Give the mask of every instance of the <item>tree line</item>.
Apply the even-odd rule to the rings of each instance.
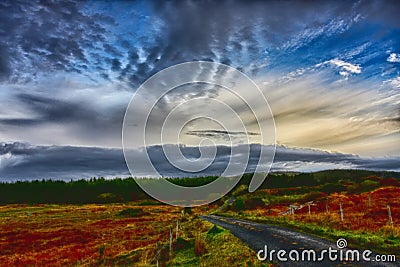
[[[156,202],[142,190],[134,179],[147,179],[154,182],[154,179],[144,178],[123,178],[106,179],[102,177],[99,178],[84,179],[72,181],[46,180],[24,181],[19,181],[11,183],[0,183],[0,204],[33,204],[37,203],[74,204],[97,203],[127,202],[140,200],[149,204]],[[387,183],[387,185],[395,185],[399,183],[400,173],[394,172],[377,172],[361,170],[330,170],[311,173],[290,173],[286,172],[278,173],[270,173],[260,188],[262,189],[285,188],[304,188],[318,186],[327,193],[338,192],[347,188],[345,183],[353,183],[357,185],[379,183]],[[211,182],[219,177],[206,176],[208,177],[182,178],[166,178],[171,182],[183,186],[191,187],[203,185]],[[245,173],[232,192],[240,185],[248,185],[253,175]],[[362,190],[362,187],[355,186],[355,190]]]

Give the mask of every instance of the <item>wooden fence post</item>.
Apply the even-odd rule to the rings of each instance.
[[[177,220],[176,227],[176,241],[178,239],[179,231],[179,220]]]
[[[311,208],[311,203],[309,202],[307,202],[308,208],[308,215],[311,216],[311,209],[310,206]]]
[[[330,214],[329,213],[329,206],[328,201],[329,201],[327,198],[326,203],[326,213]]]
[[[372,207],[372,202],[371,193],[369,193],[368,198],[368,206],[371,207]]]
[[[344,220],[343,216],[343,212],[342,203],[340,200],[340,217],[342,222]]]
[[[391,205],[387,204],[388,214],[390,226],[393,226],[393,222],[391,213],[390,206]]]
[[[156,245],[156,266],[159,267],[159,259],[158,255],[159,251],[158,252],[159,248],[159,243],[157,240]]]
[[[295,213],[295,206],[293,205],[289,205],[290,213],[292,215],[296,214]]]
[[[172,245],[173,231],[171,226],[170,229],[170,236],[169,251],[169,257],[171,261],[172,258]]]

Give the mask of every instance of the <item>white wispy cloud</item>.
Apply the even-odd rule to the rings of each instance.
[[[335,59],[328,60],[317,64],[311,69],[316,69],[321,67],[323,66],[332,65],[340,70],[337,72],[347,80],[350,75],[355,74],[360,74],[362,73],[362,69],[360,65],[359,64],[355,64],[348,62],[342,60],[337,58],[333,58]]]
[[[317,38],[323,35],[328,36],[335,34],[344,32],[348,30],[355,21],[350,17],[348,18],[342,18],[334,19],[329,23],[322,25],[318,27],[313,27],[305,28],[283,45],[283,49],[288,50],[296,50],[299,48],[308,44]]]
[[[333,59],[328,62],[330,63],[342,69],[341,70],[339,73],[342,75],[347,75],[350,73],[359,74],[363,71],[361,71],[361,67],[358,65],[353,64],[339,59]]]
[[[336,66],[339,70],[339,74],[347,79],[352,74],[362,74],[362,67],[358,64],[354,64],[335,58],[333,59],[329,60],[310,66],[306,67],[302,67],[288,73],[281,78],[280,77],[280,82],[284,83],[292,81],[299,78],[305,74],[310,74],[313,72],[318,71],[321,67],[325,67],[331,65]],[[360,47],[348,54],[348,56],[352,56],[352,53],[359,53],[364,46],[360,46]]]
[[[391,87],[400,89],[400,77],[398,77],[384,81],[384,84],[389,84]]]
[[[387,59],[388,62],[395,63],[400,63],[400,54],[392,53],[391,53]]]

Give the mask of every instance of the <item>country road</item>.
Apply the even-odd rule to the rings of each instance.
[[[384,266],[391,267],[400,266],[399,259],[395,262],[379,262],[375,261],[376,252],[366,256],[372,261],[363,261],[362,254],[364,250],[360,250],[360,262],[331,261],[329,257],[329,248],[335,250],[339,250],[336,243],[317,237],[293,231],[283,227],[269,225],[231,218],[224,217],[213,215],[202,216],[203,219],[220,226],[228,230],[234,235],[244,242],[255,251],[265,250],[267,244],[267,256],[273,250],[275,250],[272,262],[277,266],[357,266]],[[304,253],[306,261],[301,260],[303,250],[316,250],[316,259],[320,258],[321,250],[328,250],[324,255],[323,260],[319,261],[307,261],[308,257],[308,253]],[[288,260],[286,261],[277,260],[277,252],[282,249],[286,251],[286,255],[281,255],[281,258]],[[295,252],[288,254],[292,250],[298,250],[300,261],[292,261],[290,258],[296,257]],[[331,256],[336,255],[339,260],[341,252],[332,252]],[[343,249],[343,258],[345,259],[347,249]],[[263,251],[259,256],[264,257],[265,253]],[[351,244],[348,245],[352,251]],[[349,256],[351,251],[347,252]]]

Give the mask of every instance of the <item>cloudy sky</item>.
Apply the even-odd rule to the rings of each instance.
[[[4,180],[38,178],[74,178],[96,176],[125,176],[129,174],[121,150],[121,132],[125,111],[132,96],[144,81],[159,71],[175,64],[197,60],[224,63],[241,71],[256,82],[268,101],[275,120],[277,153],[272,170],[295,170],[310,171],[331,168],[361,168],[400,171],[400,16],[400,4],[396,1],[371,1],[148,1],[77,1],[1,1],[0,6],[0,178]],[[186,145],[182,152],[190,157],[199,152],[190,147],[205,137],[220,146],[213,164],[202,174],[218,174],[225,163],[229,150],[225,146],[226,136],[237,138],[242,133],[239,129],[228,133],[212,122],[199,121],[188,126],[179,142]],[[202,86],[187,86],[166,96],[158,103],[160,110],[171,110],[178,105],[195,98],[229,99],[228,94],[221,88]],[[180,175],[158,152],[157,142],[150,144],[147,150],[162,173],[169,176]],[[250,128],[251,143],[257,143],[258,130]],[[270,142],[261,142],[264,148],[253,145],[252,155],[261,149],[268,149]],[[154,125],[161,125],[163,119],[154,113]],[[250,159],[249,171],[255,163]],[[134,153],[144,152],[139,148]]]

